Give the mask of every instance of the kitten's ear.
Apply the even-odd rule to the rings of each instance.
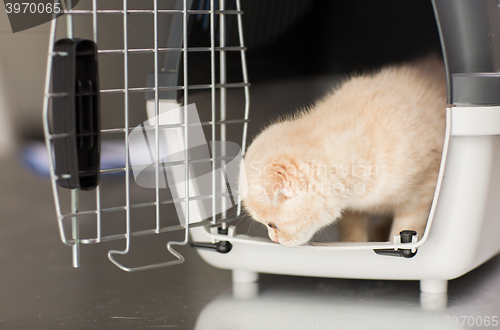
[[[247,174],[244,161],[243,158],[240,162],[239,174],[238,181],[238,192],[241,198],[241,199],[245,198],[248,193],[248,185]]]
[[[264,172],[265,178],[264,185],[264,189],[266,193],[270,200],[279,201],[279,198],[282,197],[290,198],[296,195],[300,189],[300,185],[299,181],[298,174],[295,167],[291,166],[285,166],[281,164],[274,164],[267,167]]]

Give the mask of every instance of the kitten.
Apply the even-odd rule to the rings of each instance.
[[[388,67],[373,75],[354,76],[308,110],[302,110],[288,118],[282,119],[263,130],[254,140],[246,154],[240,182],[246,194],[243,204],[248,213],[257,221],[267,225],[270,239],[287,246],[295,246],[307,243],[318,230],[342,218],[339,224],[342,241],[368,241],[368,218],[374,214],[394,215],[389,241],[402,230],[415,230],[422,238],[431,206],[439,169],[445,132],[446,80],[444,65],[436,56],[405,65]]]

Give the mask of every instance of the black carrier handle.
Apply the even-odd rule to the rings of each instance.
[[[80,39],[62,39],[55,42],[52,71],[52,122],[54,135],[53,140],[55,164],[55,173],[58,177],[57,182],[60,186],[72,189],[79,188],[83,190],[92,190],[99,184],[100,174],[100,108],[97,57],[97,46],[92,40]]]

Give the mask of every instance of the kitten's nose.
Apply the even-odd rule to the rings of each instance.
[[[278,240],[277,238],[273,240],[275,243],[279,243],[279,238]]]

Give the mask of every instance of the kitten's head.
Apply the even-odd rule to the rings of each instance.
[[[251,153],[250,148],[245,161],[244,171],[246,175],[241,175],[240,183],[246,194],[243,203],[246,210],[254,219],[267,227],[269,236],[274,242],[289,246],[297,246],[307,243],[318,230],[340,217],[341,213],[340,207],[335,207],[330,197],[325,195],[319,190],[318,177],[314,170],[313,165],[306,162],[300,162],[290,157],[273,157],[262,162]]]

